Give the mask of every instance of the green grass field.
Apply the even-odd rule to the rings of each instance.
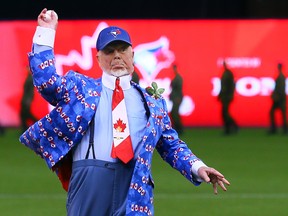
[[[232,183],[227,192],[220,191],[218,195],[214,195],[211,185],[204,183],[197,187],[188,182],[183,176],[160,159],[159,155],[155,152],[152,171],[155,183],[155,215],[164,216],[203,216],[211,215],[216,216],[288,216],[288,178],[288,137],[281,134],[270,136],[266,134],[266,128],[242,128],[237,135],[229,136],[223,136],[220,128],[193,128],[185,130],[181,138],[188,143],[194,153],[204,160],[206,164],[216,168]],[[1,153],[0,162],[1,171],[0,188],[0,216],[49,216],[54,215],[61,216],[65,214],[66,193],[62,188],[55,174],[49,170],[43,160],[27,148],[21,145],[18,141],[20,133],[17,129],[8,129],[4,136],[0,136]]]

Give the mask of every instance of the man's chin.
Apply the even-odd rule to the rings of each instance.
[[[125,70],[126,71],[120,70],[122,71],[111,71],[111,75],[118,77],[125,76],[125,75],[129,75],[129,72]]]

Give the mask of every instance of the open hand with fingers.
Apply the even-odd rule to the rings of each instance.
[[[199,177],[203,179],[205,182],[210,183],[213,185],[214,194],[218,194],[218,190],[217,187],[219,186],[221,187],[223,191],[227,191],[226,185],[229,186],[230,184],[230,182],[226,179],[225,179],[224,175],[220,173],[220,172],[213,168],[203,166],[199,168],[198,173]]]

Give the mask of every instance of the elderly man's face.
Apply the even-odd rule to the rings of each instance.
[[[118,41],[116,41],[109,44],[102,50],[101,50],[97,53],[97,57],[100,68],[105,72],[111,75],[119,77],[124,75],[131,74],[133,73],[134,69],[133,61],[134,53],[131,46],[128,44],[124,42]]]

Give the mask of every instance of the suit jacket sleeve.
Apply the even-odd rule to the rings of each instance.
[[[162,134],[156,146],[156,148],[163,160],[167,162],[170,166],[177,170],[190,181],[195,185],[199,185],[201,183],[196,180],[195,176],[193,176],[192,172],[192,168],[193,164],[197,161],[202,161],[195,155],[194,155],[185,142],[181,140],[178,136],[177,132],[173,129],[171,125],[171,121],[168,114],[166,103],[164,99],[161,99],[162,106],[166,113],[163,117],[163,129]]]

